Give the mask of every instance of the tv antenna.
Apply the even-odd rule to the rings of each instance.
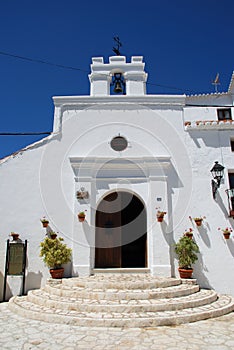
[[[217,73],[215,78],[212,82],[212,85],[214,85],[215,89],[216,94],[218,91],[218,85],[220,85],[219,74],[220,73]]]
[[[117,56],[121,55],[120,51],[119,50],[121,46],[122,48],[122,42],[121,44],[120,40],[118,36],[116,36],[112,39],[114,39],[116,47],[114,45],[113,50],[113,51]]]

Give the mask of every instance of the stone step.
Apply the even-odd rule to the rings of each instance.
[[[165,311],[180,310],[186,308],[197,307],[211,303],[217,300],[217,294],[215,291],[203,289],[196,293],[186,296],[174,298],[150,299],[145,300],[141,299],[130,300],[126,299],[110,300],[105,300],[103,299],[99,300],[83,298],[67,298],[49,294],[44,289],[29,291],[27,298],[28,301],[42,307],[44,306],[50,308],[64,310],[73,310],[81,312],[119,312],[117,313],[126,312],[130,313],[133,312],[150,312]]]
[[[62,285],[70,287],[79,287],[93,289],[127,289],[137,289],[141,290],[146,289],[151,289],[169,287],[181,284],[181,279],[173,278],[166,278],[154,277],[148,274],[132,274],[129,280],[129,275],[122,273],[117,273],[113,274],[107,273],[105,274],[99,274],[94,276],[62,279]]]
[[[168,298],[172,298],[184,296],[194,293],[198,292],[200,288],[198,285],[181,284],[170,287],[166,287],[146,289],[108,289],[102,287],[101,289],[95,288],[87,288],[75,286],[69,286],[63,283],[51,284],[47,283],[44,288],[46,292],[52,295],[56,295],[61,297],[74,298],[102,300],[144,300],[149,299]]]
[[[100,326],[107,327],[152,327],[164,325],[174,325],[201,320],[213,317],[221,316],[234,310],[234,301],[232,297],[221,295],[215,302],[205,305],[196,307],[192,307],[180,310],[149,312],[93,312],[70,310],[66,310],[56,309],[44,306],[40,306],[28,301],[27,296],[23,297],[14,297],[10,299],[9,304],[10,309],[24,317],[55,323],[62,323],[80,326],[92,326],[96,327]]]

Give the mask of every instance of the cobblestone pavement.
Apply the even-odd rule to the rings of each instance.
[[[218,318],[170,327],[142,328],[117,328],[83,327],[43,322],[24,318],[11,312],[8,307],[8,303],[0,303],[0,349],[21,349],[25,350],[34,349],[57,349],[69,350],[80,349],[112,349],[116,350],[135,349],[140,350],[146,349],[175,350],[200,350],[204,349],[209,350],[225,350],[234,349],[234,313],[229,314]]]

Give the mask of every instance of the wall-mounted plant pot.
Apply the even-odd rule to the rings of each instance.
[[[226,232],[228,233],[223,233],[225,239],[229,239],[230,237],[230,232]]]
[[[195,220],[195,222],[197,226],[201,226],[202,224],[202,219],[200,220]]]
[[[85,216],[79,216],[78,214],[78,218],[79,222],[84,222],[85,220]]]
[[[159,222],[163,222],[164,218],[164,216],[159,216],[161,217],[157,217],[157,221]]]
[[[190,238],[191,240],[193,237],[193,233],[189,232],[186,232],[185,235],[186,236]]]
[[[50,235],[51,240],[52,239],[56,239],[57,235],[58,234],[52,233]]]
[[[17,241],[19,237],[19,234],[15,233],[11,233],[11,238],[12,236],[13,241]]]
[[[180,274],[180,278],[182,278],[187,279],[192,278],[193,271],[192,267],[191,269],[178,268],[179,274]]]
[[[52,278],[55,279],[59,279],[63,278],[64,272],[64,268],[59,268],[57,269],[50,269],[50,273]]]
[[[49,221],[44,221],[43,220],[42,225],[44,228],[48,227]]]

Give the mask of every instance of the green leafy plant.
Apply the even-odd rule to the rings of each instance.
[[[204,216],[200,216],[192,218],[190,215],[189,218],[191,221],[193,219],[195,221],[203,221],[201,220],[206,219],[206,217]]]
[[[63,238],[61,237],[55,238],[57,239],[52,239],[48,237],[46,237],[43,242],[40,243],[40,257],[42,257],[44,262],[49,268],[53,268],[56,269],[60,268],[62,264],[65,264],[71,261],[71,257],[72,249],[67,247],[67,245],[63,243]]]
[[[224,234],[225,233],[231,233],[233,231],[232,228],[228,227],[224,228],[225,229],[218,228],[218,230],[222,230]]]
[[[163,216],[167,214],[168,213],[159,209],[161,208],[157,207],[156,206],[157,211],[156,216],[159,217],[165,217]]]
[[[49,221],[44,215],[44,217],[40,219],[41,223],[49,223]]]
[[[195,263],[198,258],[196,253],[199,253],[199,248],[198,246],[193,240],[186,236],[182,236],[179,240],[175,245],[175,252],[177,255],[178,259],[179,267],[185,269],[190,269],[192,264]]]

